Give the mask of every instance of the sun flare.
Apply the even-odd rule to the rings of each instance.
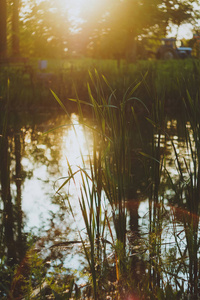
[[[91,142],[91,140],[88,134],[87,136],[83,126],[79,123],[78,117],[76,114],[72,114],[71,117],[71,123],[70,127],[68,127],[65,135],[63,138],[63,147],[62,145],[63,153],[63,164],[66,165],[66,157],[72,166],[80,166],[83,164],[82,157],[83,155],[85,159],[89,156],[90,150],[89,148],[88,150],[88,138],[89,140],[89,145]]]
[[[68,11],[68,15],[70,19],[80,18],[81,17],[81,13],[88,10],[92,7],[96,6],[98,4],[99,0],[80,0],[70,1],[70,5],[69,2],[65,2],[61,0],[60,0],[62,3],[64,8],[66,8],[67,5]]]

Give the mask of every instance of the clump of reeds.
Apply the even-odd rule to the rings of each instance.
[[[151,246],[149,250],[149,277],[152,290],[163,287],[164,273],[169,274],[172,272],[177,294],[184,295],[183,273],[188,279],[188,293],[195,299],[198,295],[199,261],[199,239],[198,235],[199,219],[199,210],[200,196],[199,192],[200,168],[199,157],[200,123],[199,96],[192,97],[186,88],[185,92],[187,97],[183,98],[182,113],[179,122],[179,127],[181,127],[186,145],[186,154],[181,153],[168,133],[166,126],[166,113],[164,110],[164,101],[154,100],[151,118],[149,120],[153,128],[151,142],[152,150],[146,148],[146,153],[140,153],[149,161],[146,166],[150,166],[147,178],[150,178],[149,201],[149,243]],[[173,215],[171,219],[174,233],[175,248],[170,250],[174,253],[174,271],[166,271],[169,266],[165,268],[162,256],[163,249],[162,245],[163,219],[162,215],[165,210],[164,200],[166,199],[167,188],[171,190],[171,194],[168,201],[172,208]],[[165,141],[170,141],[172,150],[174,153],[174,166],[177,174],[174,176],[170,174],[167,168],[166,156],[164,150]],[[177,218],[183,225],[184,230],[179,230],[177,224]],[[181,246],[183,239],[185,242],[185,249]],[[184,236],[180,241],[179,235]],[[172,284],[171,291],[173,295]],[[161,139],[163,144],[161,147]],[[172,263],[173,259],[170,257]]]
[[[120,283],[127,272],[127,207],[126,209],[127,192],[131,183],[132,161],[132,154],[134,145],[134,141],[132,140],[133,130],[137,130],[138,123],[135,110],[141,106],[143,110],[148,111],[147,107],[137,98],[133,96],[141,82],[127,91],[121,101],[118,100],[108,81],[104,76],[100,77],[96,70],[94,74],[90,73],[90,78],[92,83],[92,87],[88,84],[89,103],[84,101],[71,99],[71,101],[77,102],[79,113],[80,121],[84,119],[82,106],[86,105],[90,107],[93,116],[94,128],[90,127],[93,133],[93,152],[89,158],[89,169],[86,168],[85,158],[82,154],[83,167],[79,167],[74,173],[68,163],[69,176],[65,182],[60,188],[62,188],[72,180],[75,181],[75,177],[78,171],[81,175],[81,184],[80,189],[79,204],[84,222],[88,242],[90,246],[88,247],[85,240],[80,236],[91,274],[93,289],[93,295],[95,299],[99,299],[103,286],[105,287],[104,272],[109,269],[105,267],[109,262],[107,249],[111,247],[114,256],[115,266],[115,274],[110,277]],[[103,85],[110,89],[110,96],[106,96]],[[66,109],[58,97],[54,95],[65,111]]]
[[[180,190],[167,170],[166,157],[163,151],[163,141],[170,140],[166,127],[167,118],[165,98],[166,90],[161,93],[153,84],[149,87],[146,73],[141,76],[142,80],[127,91],[120,100],[105,77],[100,75],[95,71],[94,75],[90,74],[92,85],[88,84],[88,90],[89,102],[78,99],[72,101],[77,103],[80,119],[83,123],[84,115],[82,107],[88,106],[93,116],[95,126],[91,127],[94,137],[93,152],[89,159],[89,170],[86,169],[84,157],[82,156],[83,165],[74,173],[68,164],[69,176],[61,188],[75,178],[77,172],[81,173],[82,183],[80,189],[79,203],[83,218],[90,248],[88,248],[85,240],[80,236],[91,273],[94,299],[99,299],[102,289],[109,288],[106,284],[104,279],[109,269],[108,248],[112,251],[115,263],[115,274],[110,275],[113,281],[117,280],[118,285],[116,289],[119,295],[123,294],[120,284],[125,282],[129,268],[129,256],[127,250],[127,213],[126,202],[129,188],[132,183],[133,161],[133,150],[139,146],[134,144],[133,131],[137,131],[140,138],[140,143],[144,174],[146,176],[145,195],[148,195],[149,203],[149,226],[147,251],[149,256],[148,263],[148,274],[144,289],[146,294],[152,297],[159,297],[159,293],[165,296],[176,297],[177,293],[184,294],[180,282],[179,271],[183,268],[188,269],[184,255],[177,242],[176,246],[181,259],[173,278],[178,290],[174,291],[169,281],[165,287],[165,277],[171,273],[163,265],[163,248],[162,248],[165,208],[164,202],[166,189],[163,185],[170,184],[176,198],[177,204],[189,210],[189,215],[184,220],[185,233],[190,261],[189,266],[189,280],[191,287],[191,294],[197,294],[198,263],[197,252],[200,245],[197,238],[198,226],[198,218],[194,212],[199,209],[199,137],[199,98],[192,99],[189,93],[182,108],[185,116],[183,123],[185,127],[185,135],[189,151],[191,155],[193,166],[189,165],[183,158],[184,168],[188,175],[187,184],[182,184]],[[140,113],[143,117],[145,110],[148,115],[147,120],[151,128],[149,138],[145,140],[138,119]],[[142,85],[146,87],[146,91],[152,101],[148,108],[139,98],[135,96]],[[172,140],[171,140],[177,166],[177,170],[180,176],[180,182],[185,182],[185,177],[180,158]],[[108,203],[109,209],[102,200],[104,197]],[[105,89],[110,89],[110,95],[105,94]],[[66,110],[62,102],[57,98],[61,106]],[[192,130],[188,131],[188,119]],[[151,288],[147,292],[147,285]],[[133,286],[137,291],[137,285]],[[150,74],[154,74],[154,69]]]
[[[179,253],[182,258],[188,253],[188,260],[182,260],[179,268],[184,267],[188,277],[190,295],[195,298],[198,297],[199,289],[199,252],[200,242],[198,234],[199,234],[199,220],[200,198],[200,149],[199,145],[200,139],[200,121],[199,94],[197,93],[195,97],[191,97],[190,92],[186,90],[187,96],[184,100],[184,113],[182,116],[181,121],[185,139],[187,152],[186,154],[179,153],[173,143],[172,143],[175,154],[176,160],[177,171],[179,178],[177,186],[174,185],[174,189],[176,200],[174,200],[183,213],[181,220],[183,224],[185,233],[186,247],[183,251],[179,247]]]
[[[34,61],[19,67],[12,65],[1,69],[0,74],[0,91],[6,88],[5,75],[10,78],[11,82],[10,96],[13,110],[46,110],[46,107],[59,108],[56,103],[49,101],[50,98],[49,87],[65,102],[68,97],[76,98],[76,91],[83,101],[88,101],[88,94],[87,83],[89,80],[88,69],[92,70],[95,66],[101,73],[106,75],[118,99],[122,99],[128,87],[133,84],[137,85],[148,70],[148,77],[145,79],[149,89],[155,89],[159,97],[163,95],[164,91],[168,113],[172,113],[181,107],[182,99],[186,96],[185,92],[187,88],[192,97],[196,95],[199,78],[199,65],[198,61],[191,60],[163,61],[139,61],[135,64],[129,64],[122,62],[119,68],[114,60],[80,60],[76,59],[69,62],[64,61],[48,62],[49,68],[42,73],[38,68],[38,63]],[[151,98],[149,98],[149,94],[143,84],[135,91],[135,96],[143,100],[146,105],[151,105]],[[105,85],[104,88],[108,96],[108,90]]]

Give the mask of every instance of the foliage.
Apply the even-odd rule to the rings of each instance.
[[[0,74],[0,91],[3,98],[6,98],[6,84],[7,78],[10,78],[10,96],[11,108],[17,110],[46,110],[47,106],[55,109],[59,109],[59,105],[50,100],[52,97],[49,91],[50,87],[66,104],[68,98],[76,98],[77,94],[81,100],[88,101],[87,81],[89,81],[89,76],[88,71],[97,68],[102,74],[106,74],[112,87],[116,94],[117,98],[122,98],[126,91],[132,84],[137,85],[147,73],[145,78],[134,94],[140,99],[150,108],[152,104],[151,97],[156,93],[159,98],[165,99],[165,106],[167,110],[173,114],[182,106],[182,100],[186,95],[186,87],[193,98],[196,94],[198,89],[199,73],[199,62],[195,60],[154,61],[139,61],[135,64],[127,64],[124,60],[118,67],[117,60],[75,59],[69,60],[48,60],[48,66],[46,72],[38,71],[38,60],[33,60],[28,64],[22,65],[15,65],[8,67],[2,67]],[[72,103],[68,103],[69,110],[77,107]],[[105,86],[105,92],[109,93],[109,88]],[[95,88],[91,87],[92,91]]]
[[[48,0],[50,1],[41,1],[39,4],[35,3],[30,3],[30,7],[27,11],[23,17],[22,29],[21,46],[21,51],[25,56],[44,57],[46,58],[51,57],[55,57],[59,58],[64,56],[65,52],[69,47],[69,23],[66,11],[58,1]]]
[[[164,37],[169,30],[169,27],[174,25],[179,26],[184,23],[194,21],[199,16],[195,10],[193,4],[199,1],[167,1],[156,0],[140,1],[131,0],[115,1],[111,0],[107,1],[88,1],[85,8],[81,5],[78,15],[76,11],[75,16],[69,16],[72,9],[69,2],[66,4],[61,1],[50,0],[22,2],[9,0],[6,7],[6,2],[2,0],[2,19],[1,17],[2,31],[0,37],[0,49],[4,58],[9,55],[20,57],[21,55],[31,57],[61,57],[77,55],[92,56],[92,57],[126,59],[130,61],[136,60],[136,40],[145,37]],[[6,18],[8,26],[6,30]],[[6,55],[7,48],[9,50]]]

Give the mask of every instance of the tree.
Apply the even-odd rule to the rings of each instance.
[[[20,45],[19,28],[19,0],[14,0],[13,3],[12,21],[12,51],[12,56],[16,57],[20,56]]]
[[[11,52],[12,56],[19,56],[20,52],[19,41],[19,0],[15,0],[11,2],[9,1],[4,0],[0,0],[0,58],[6,58],[8,49],[7,42],[9,40],[8,36],[11,36]],[[10,30],[10,25],[9,27],[8,23],[9,18],[11,21],[11,33]]]
[[[33,55],[39,57],[43,56],[48,57],[61,57],[67,52],[68,48],[69,27],[69,23],[67,13],[67,9],[63,9],[62,2],[57,1],[53,0],[48,0],[38,3],[31,3],[30,10],[26,14],[23,20],[22,31],[22,44],[21,44],[23,53],[26,53],[26,55]]]
[[[0,59],[2,59],[6,58],[7,54],[7,5],[6,0],[0,0]]]
[[[125,58],[130,61],[135,60],[137,51],[136,47],[138,38],[141,38],[146,36],[157,37],[165,36],[170,24],[175,24],[179,26],[183,23],[191,20],[194,16],[192,3],[196,1],[166,0],[163,1],[159,0],[109,0],[107,6],[104,6],[104,10],[99,10],[99,12],[92,11],[92,19],[88,14],[85,20],[88,28],[90,28],[90,35],[88,39],[93,46],[93,47],[96,52],[95,48],[101,49],[101,53],[107,53],[111,56],[117,58]],[[96,24],[91,23],[95,15],[96,20]]]
[[[164,0],[163,3],[162,8],[165,15],[165,17],[166,23],[168,27],[175,25],[177,26],[177,33],[178,35],[178,30],[181,25],[190,22],[195,21],[199,16],[198,12],[194,9],[194,4],[198,2],[196,1],[195,1],[175,0]]]
[[[90,37],[88,34],[88,40],[93,46],[94,51],[97,53],[97,48],[102,55],[106,53],[109,57],[113,57],[118,59],[123,58],[130,60],[134,60],[136,55],[136,38],[143,33],[146,28],[149,30],[153,26],[158,23],[158,16],[160,20],[162,12],[161,13],[159,6],[163,1],[157,0],[143,0],[139,1],[135,0],[110,0],[98,10],[94,8],[89,10],[91,10],[90,14],[84,14],[85,22],[82,32],[84,32],[86,28],[90,28]],[[94,23],[94,19],[96,19],[96,23]]]

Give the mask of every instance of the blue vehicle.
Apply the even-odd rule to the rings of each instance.
[[[164,38],[162,39],[161,40],[162,44],[158,49],[156,53],[156,58],[159,59],[178,59],[178,58],[182,59],[189,58],[191,57],[192,49],[193,48],[187,47],[177,47],[176,44],[176,39],[174,38]]]

